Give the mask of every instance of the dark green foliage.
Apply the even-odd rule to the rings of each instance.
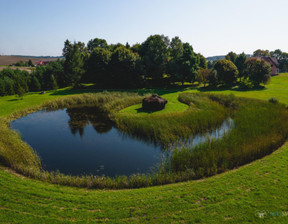
[[[199,67],[205,69],[207,69],[208,65],[207,66],[207,62],[206,58],[201,54],[199,53],[197,54],[199,58]]]
[[[204,86],[204,88],[209,81],[209,76],[210,76],[212,71],[210,69],[206,69],[200,68],[200,70],[198,71],[197,78],[197,82],[198,80],[199,84],[203,84]]]
[[[217,87],[219,81],[218,80],[218,76],[217,71],[213,69],[209,74],[208,79],[209,86],[216,87]]]
[[[35,75],[31,75],[31,76],[28,83],[30,91],[35,92],[37,92],[41,90],[41,85],[38,79]]]
[[[87,71],[82,79],[86,82],[91,82],[96,84],[99,86],[107,86],[108,82],[112,82],[108,78],[108,66],[110,62],[111,58],[111,52],[107,49],[96,47],[92,52],[87,62]]]
[[[217,61],[215,65],[214,64],[214,68],[217,72],[218,78],[219,83],[221,84],[230,85],[235,83],[236,82],[238,73],[239,73],[237,67],[231,61],[224,59]]]
[[[271,52],[270,53],[271,57],[275,57],[277,60],[279,64],[279,68],[280,72],[288,72],[288,53],[284,52],[283,52],[279,49],[276,50]]]
[[[104,39],[94,38],[96,39],[91,39],[87,44],[88,51],[91,53],[94,49],[94,48],[98,47],[96,48],[107,48],[108,46],[108,45],[105,39]]]
[[[37,66],[35,70],[33,71],[31,75],[30,84],[34,90],[32,91],[39,91],[39,87],[41,87],[41,90],[49,90],[56,89],[59,87],[63,87],[68,86],[64,84],[67,83],[66,76],[64,72],[64,64],[62,61],[58,60],[54,62],[50,62],[47,66]],[[40,85],[38,85],[37,81],[38,79],[38,81]]]
[[[245,53],[244,52],[240,54],[239,54],[236,59],[235,62],[235,64],[239,72],[238,76],[240,79],[244,77],[245,79],[245,71],[244,73],[245,67],[245,62],[247,59],[247,57]]]
[[[21,92],[25,92],[25,93],[29,91],[28,82],[29,77],[29,73],[25,71],[22,71],[18,69],[14,70],[9,68],[5,69],[3,69],[0,73],[0,94],[1,96],[8,95],[13,95],[16,93],[18,94],[20,88],[21,88]]]
[[[22,87],[20,85],[17,87],[16,94],[17,94],[19,98],[23,100],[24,95],[26,94],[26,90]]]
[[[32,61],[31,60],[30,58],[27,64],[28,66],[33,67],[34,67],[34,65]]]
[[[0,96],[2,96],[6,95],[5,84],[4,80],[2,79],[0,79]]]
[[[115,88],[136,88],[140,86],[141,85],[140,66],[140,58],[138,54],[134,53],[130,50],[123,46],[117,47],[111,56],[111,60],[109,64],[109,76],[108,74],[109,81],[108,85]]]
[[[147,40],[142,43],[140,49],[140,54],[145,71],[145,73],[146,77],[151,78],[156,85],[161,83],[162,77],[163,79],[163,74],[165,73],[169,55],[168,53],[169,39],[163,35],[152,35],[147,38]]]
[[[225,57],[226,60],[229,60],[235,64],[237,56],[237,54],[231,51],[231,52],[228,53]]]
[[[271,68],[270,64],[266,62],[263,60],[255,58],[249,58],[245,63],[246,67],[245,71],[249,79],[253,84],[254,86],[258,86],[261,84],[266,84],[270,79]]]
[[[270,56],[269,50],[265,50],[257,49],[257,50],[253,52],[253,57],[265,57]]]
[[[182,44],[181,40],[177,37],[176,37],[172,39],[170,51],[171,51],[171,58],[168,64],[169,65],[168,70],[168,71],[171,75],[171,81],[174,82],[181,82],[183,86],[184,82],[194,82],[199,69],[199,57],[193,52],[193,48],[187,43]]]
[[[79,42],[77,43],[75,42],[72,44],[67,40],[66,39],[63,51],[63,56],[65,57],[64,68],[65,75],[66,85],[77,85],[82,77],[85,71],[84,70],[84,60],[86,56],[85,47],[84,43]]]
[[[273,104],[279,103],[278,99],[274,97],[270,97],[272,98],[269,98],[268,102],[271,103],[275,103]]]

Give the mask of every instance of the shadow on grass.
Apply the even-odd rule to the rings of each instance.
[[[235,91],[245,92],[252,91],[262,91],[268,89],[264,86],[259,86],[247,89],[246,88],[242,88],[238,86],[224,86],[216,87],[212,87],[206,86],[208,87],[200,87],[197,89],[201,92],[209,92],[213,91],[213,92],[217,91],[221,92],[219,91],[228,91],[226,90]]]
[[[145,113],[152,114],[159,111],[160,110],[146,110],[141,107],[141,108],[136,109],[137,113]]]
[[[197,87],[195,86],[188,86],[166,87],[152,88],[132,89],[120,89],[98,88],[95,86],[91,86],[79,89],[68,88],[56,90],[49,95],[59,95],[63,96],[68,95],[72,95],[84,93],[96,93],[105,91],[114,92],[126,92],[137,93],[141,95],[150,94],[156,94],[160,95],[174,93],[181,92],[183,91],[197,89]]]
[[[21,99],[11,99],[7,101],[13,102],[14,101],[19,101]]]

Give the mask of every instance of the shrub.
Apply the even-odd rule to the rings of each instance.
[[[267,101],[270,103],[275,103],[273,104],[279,103],[278,99],[274,97],[272,97]]]

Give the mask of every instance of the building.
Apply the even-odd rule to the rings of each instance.
[[[279,71],[279,65],[278,60],[274,57],[261,57],[261,60],[263,60],[267,62],[271,65],[271,75],[278,75]]]
[[[48,61],[36,61],[35,64],[36,66],[45,65],[46,65],[50,62]]]

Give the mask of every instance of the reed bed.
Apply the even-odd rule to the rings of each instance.
[[[0,160],[23,175],[51,183],[78,187],[95,188],[99,189],[106,188],[112,189],[145,187],[177,182],[206,177],[243,165],[271,153],[284,143],[288,136],[288,112],[285,106],[279,103],[273,103],[230,96],[207,94],[194,94],[190,93],[180,94],[179,101],[189,105],[189,110],[182,112],[155,115],[151,113],[144,113],[129,116],[124,113],[117,113],[123,108],[140,103],[143,97],[135,93],[115,93],[104,92],[93,94],[85,94],[60,98],[42,105],[12,114],[8,119],[0,119]],[[42,170],[40,161],[36,153],[25,143],[21,139],[17,133],[9,129],[9,121],[37,110],[42,109],[51,110],[88,104],[97,106],[102,111],[108,113],[119,129],[126,133],[131,134],[168,144],[180,138],[185,138],[194,134],[211,130],[219,126],[228,116],[232,116],[236,127],[220,140],[209,140],[205,143],[192,148],[179,148],[173,150],[170,157],[163,160],[158,170],[151,174],[136,174],[129,176],[121,176],[113,178],[102,176],[83,176],[79,177],[66,175],[56,172],[49,172]]]

